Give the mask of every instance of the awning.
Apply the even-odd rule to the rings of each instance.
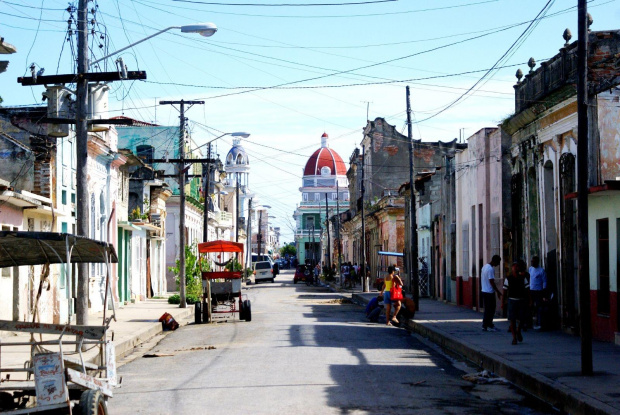
[[[378,255],[390,256],[403,257],[404,255],[403,253],[393,252],[384,251],[380,251],[379,250]]]
[[[244,244],[240,243],[222,240],[218,240],[216,241],[206,242],[198,244],[198,249],[199,253],[227,252],[237,252],[244,253]]]
[[[88,238],[65,233],[43,232],[0,231],[0,267],[51,264],[61,264],[66,263],[67,257],[66,250],[68,245],[71,250],[71,263],[105,263],[107,254],[109,263],[117,263],[118,259],[113,246],[105,242],[93,240]]]

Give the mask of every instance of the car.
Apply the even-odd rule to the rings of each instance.
[[[273,284],[274,280],[274,275],[272,266],[269,261],[259,261],[254,264],[253,269],[253,274],[255,278],[255,282],[258,283],[259,281],[270,280]]]
[[[294,276],[294,282],[295,284],[300,281],[304,281],[311,276],[311,271],[310,267],[304,264],[303,264],[296,266],[296,270]]]

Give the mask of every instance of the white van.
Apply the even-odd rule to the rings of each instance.
[[[272,266],[269,261],[257,261],[253,266],[253,272],[256,284],[260,281],[270,280],[273,284],[274,278]]]

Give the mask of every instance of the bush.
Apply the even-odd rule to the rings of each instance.
[[[198,299],[202,294],[202,277],[199,259],[196,255],[197,249],[196,243],[192,245],[185,247],[185,262],[186,284],[186,300],[191,296]],[[169,270],[173,272],[175,276],[175,280],[177,284],[177,289],[180,289],[179,279],[180,261],[177,259],[175,267],[169,267]],[[205,270],[208,271],[208,264],[204,264]]]
[[[168,303],[171,304],[180,304],[180,295],[178,294],[174,294],[168,298]],[[188,304],[192,304],[196,303],[200,301],[199,297],[192,295],[187,294],[189,295],[186,295],[186,303]]]

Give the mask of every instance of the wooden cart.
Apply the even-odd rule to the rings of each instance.
[[[45,232],[16,232],[2,231],[0,235],[0,268],[30,265],[44,265],[35,304],[32,321],[0,321],[0,330],[18,333],[28,333],[31,338],[27,341],[0,342],[0,412],[9,414],[44,413],[87,414],[107,415],[107,399],[113,397],[112,388],[117,386],[114,346],[107,333],[111,319],[116,320],[110,286],[110,263],[118,262],[114,248],[109,244],[74,235]],[[68,275],[67,281],[71,281],[71,265],[77,263],[106,263],[106,285],[103,321],[101,325],[84,326],[69,324],[47,324],[38,321],[37,305],[45,284],[49,285],[48,276],[49,264],[65,264]],[[5,364],[3,368],[2,351],[14,354],[20,350],[29,350],[28,357],[21,367]],[[82,353],[84,348],[97,348],[98,352],[95,362],[86,362]],[[106,317],[108,301],[112,302],[112,316]]]
[[[243,244],[229,241],[218,240],[198,244],[200,259],[201,269],[206,269],[201,272],[202,277],[203,291],[202,301],[195,304],[195,323],[212,322],[215,315],[221,315],[225,317],[239,313],[240,320],[251,321],[251,302],[241,291],[243,272],[232,270],[232,264],[235,258],[243,258]],[[209,259],[209,254],[218,254],[217,261]],[[217,270],[206,270],[208,264]]]

